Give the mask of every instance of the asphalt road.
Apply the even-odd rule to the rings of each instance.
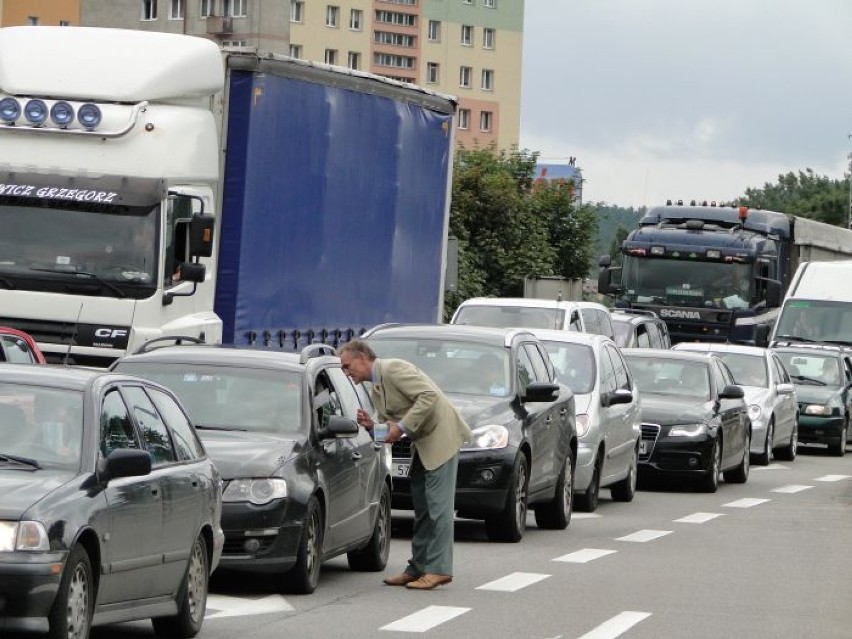
[[[489,544],[479,523],[459,520],[456,526],[455,582],[428,593],[384,586],[380,578],[404,567],[409,548],[410,520],[407,514],[394,512],[394,535],[387,573],[352,573],[343,557],[325,563],[318,591],[311,596],[281,596],[266,580],[217,573],[201,638],[230,639],[241,636],[257,639],[400,636],[430,636],[549,639],[670,638],[828,639],[852,637],[852,456],[829,457],[821,448],[803,449],[795,462],[775,462],[769,467],[754,467],[746,485],[722,484],[715,495],[657,485],[639,492],[633,504],[612,503],[604,490],[599,510],[591,516],[577,513],[566,531],[539,531],[531,516],[525,540],[518,544]],[[149,623],[134,623],[95,629],[93,636],[102,639],[154,636]]]

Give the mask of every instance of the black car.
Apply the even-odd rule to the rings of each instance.
[[[357,409],[374,410],[365,391],[352,385],[330,346],[309,345],[300,353],[190,344],[165,346],[151,342],[139,352],[114,363],[114,369],[158,381],[176,392],[189,412],[204,444],[225,479],[222,525],[226,536],[221,568],[274,574],[284,590],[309,594],[317,587],[321,561],[345,553],[352,569],[374,571],[384,569],[390,547],[390,460],[386,449],[355,423]]]
[[[525,529],[528,505],[534,509],[537,525],[545,528],[564,529],[569,524],[572,510],[573,475],[577,452],[574,397],[570,389],[557,383],[554,369],[545,349],[532,333],[522,330],[453,325],[386,325],[368,331],[364,337],[380,357],[404,359],[416,365],[434,380],[459,410],[473,431],[474,440],[460,451],[455,504],[460,518],[484,519],[489,540],[515,542],[520,540]],[[404,438],[393,445],[394,508],[412,509],[408,476],[411,453],[409,440]]]
[[[206,606],[209,575],[219,563],[224,539],[220,526],[222,481],[175,396],[160,385],[122,374],[41,366],[27,367],[3,363],[0,367],[0,633],[11,630],[47,631],[52,639],[87,639],[92,625],[150,618],[157,633],[190,638],[200,631]]]
[[[799,407],[799,420],[798,441],[802,443],[813,443],[826,444],[833,454],[843,457],[850,434],[850,416],[852,412],[852,361],[848,351],[838,347],[813,344],[790,344],[777,345],[773,350],[781,360],[796,388],[796,395]]]
[[[719,473],[723,471],[726,482],[744,483],[748,480],[751,426],[742,388],[736,384],[727,366],[715,355],[653,349],[623,349],[624,354],[640,392],[642,431],[639,462],[640,475],[655,474],[698,479],[704,492],[716,492],[719,481]]]

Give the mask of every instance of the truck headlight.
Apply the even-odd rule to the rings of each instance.
[[[751,421],[754,422],[758,420],[761,417],[762,411],[760,406],[756,404],[751,404],[748,408],[748,415]]]
[[[685,424],[672,426],[669,431],[668,435],[672,437],[697,437],[706,433],[706,426],[702,423],[697,423],[693,424]]]
[[[829,416],[832,414],[832,407],[827,405],[812,404],[805,406],[804,413],[808,415]]]
[[[45,528],[41,523],[32,521],[13,522],[7,521],[0,521],[0,552],[25,551],[49,551],[49,542]]]
[[[222,498],[223,502],[247,502],[257,505],[264,505],[275,499],[287,498],[288,494],[286,480],[278,478],[264,478],[260,479],[235,479],[230,481],[224,491]]]
[[[509,431],[505,426],[493,424],[478,427],[472,430],[473,436],[471,442],[465,445],[464,448],[469,450],[474,449],[499,449],[504,448],[508,445]]]

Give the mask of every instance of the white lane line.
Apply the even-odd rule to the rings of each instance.
[[[471,608],[443,606],[429,606],[421,610],[384,626],[380,630],[407,632],[425,632],[441,624],[451,620],[471,610]]]
[[[768,466],[751,466],[751,472],[758,471],[790,470],[790,467],[782,464],[776,464],[774,463]]]
[[[624,611],[585,634],[577,639],[613,639],[618,637],[637,624],[647,618],[651,616],[652,613],[631,611]]]
[[[279,595],[271,595],[260,598],[247,598],[230,596],[210,593],[207,598],[207,609],[205,615],[205,620],[230,617],[256,615],[294,611],[293,606],[289,604],[285,598]]]
[[[550,577],[552,575],[535,573],[515,572],[504,577],[477,587],[476,590],[486,590],[508,592],[514,592]]]
[[[650,541],[672,533],[674,531],[658,530],[641,530],[636,532],[616,539],[618,541],[634,542],[641,543]]]
[[[770,501],[772,500],[760,498],[745,498],[737,500],[722,505],[722,507],[739,508],[750,508]]]
[[[836,482],[841,481],[850,477],[849,475],[826,475],[815,479],[815,481],[826,482]]]
[[[685,523],[702,524],[724,515],[720,513],[697,512],[690,515],[674,520],[674,522]]]
[[[602,515],[595,513],[582,513],[572,512],[571,517],[572,521],[576,519],[588,519],[601,518]]]
[[[813,488],[813,486],[807,485],[788,485],[777,488],[771,490],[770,492],[790,494],[801,492],[808,489]]]
[[[616,550],[588,548],[570,553],[554,559],[554,561],[573,563],[587,563],[594,560],[617,552]]]

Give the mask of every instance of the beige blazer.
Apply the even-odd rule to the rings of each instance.
[[[381,421],[402,421],[407,435],[411,440],[424,467],[428,470],[433,470],[443,464],[455,455],[463,444],[472,438],[471,430],[451,402],[428,376],[411,363],[398,359],[376,359],[373,364],[374,383],[370,393]]]

